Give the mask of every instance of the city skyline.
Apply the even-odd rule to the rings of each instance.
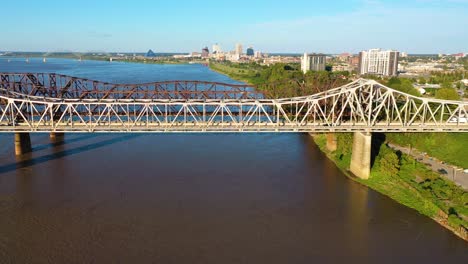
[[[227,50],[233,48],[237,42],[267,53],[295,53],[314,52],[330,54],[345,52],[357,53],[371,48],[394,49],[416,54],[454,53],[467,52],[468,34],[462,30],[468,27],[468,0],[421,0],[405,1],[369,0],[335,1],[331,3],[312,3],[308,1],[294,1],[285,6],[276,2],[258,1],[253,3],[241,0],[236,7],[226,8],[206,0],[203,5],[184,0],[177,3],[164,2],[155,4],[150,1],[136,1],[131,7],[123,1],[103,1],[96,3],[89,1],[71,1],[64,3],[56,1],[33,1],[21,0],[13,3],[9,2],[3,4],[3,9],[9,11],[2,14],[2,21],[5,36],[0,43],[0,51],[63,51],[86,52],[90,51],[121,52],[145,52],[149,49],[159,52],[189,52],[218,43]],[[29,6],[25,10],[17,6]]]

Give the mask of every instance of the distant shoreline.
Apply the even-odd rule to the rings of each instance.
[[[203,61],[193,61],[173,60],[175,59],[169,60],[150,60],[152,59],[147,60],[137,59],[133,60],[129,59],[117,59],[113,57],[110,61],[110,57],[84,57],[80,58],[78,57],[74,57],[62,56],[64,57],[56,56],[47,57],[37,56],[0,56],[0,59],[25,59],[23,60],[32,59],[63,59],[79,61],[92,61],[113,62],[128,63],[151,64],[156,64],[179,65],[202,64],[208,64]]]

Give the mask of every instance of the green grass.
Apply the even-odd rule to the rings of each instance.
[[[242,81],[246,82],[250,84],[257,84],[261,82],[260,69],[255,68],[248,65],[242,64],[227,64],[211,62],[210,64],[210,68],[215,71],[227,75],[233,79]]]
[[[410,146],[424,152],[428,152],[428,155],[444,161],[451,164],[464,168],[468,168],[468,133],[388,133],[386,136],[388,141],[403,146]]]

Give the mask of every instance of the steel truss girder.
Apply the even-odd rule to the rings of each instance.
[[[245,90],[223,91],[223,98],[216,98],[217,93],[206,96],[208,91],[196,90],[199,83],[169,82],[154,84],[155,89],[169,91],[163,86],[175,84],[180,93],[174,97],[167,98],[135,96],[140,93],[147,94],[140,85],[126,85],[125,89],[131,89],[134,96],[117,99],[109,95],[123,87],[109,83],[106,91],[95,92],[93,96],[83,96],[86,92],[76,92],[76,88],[89,89],[86,83],[91,82],[94,90],[98,89],[96,82],[72,78],[64,80],[54,74],[54,80],[38,75],[33,77],[26,75],[20,78],[9,75],[0,74],[1,80],[6,80],[0,87],[0,132],[15,132],[19,131],[36,132],[235,132],[348,132],[356,131],[403,132],[468,132],[468,103],[464,102],[422,98],[403,93],[384,86],[374,81],[361,79],[338,88],[308,96],[278,99],[256,98],[245,97]],[[66,89],[56,90],[43,88],[51,83]],[[26,79],[37,84],[34,89],[23,83]],[[212,82],[208,88],[213,92],[217,84]],[[17,85],[15,81],[23,82],[22,86]],[[124,89],[118,92],[129,95]],[[94,98],[98,93],[103,95]]]

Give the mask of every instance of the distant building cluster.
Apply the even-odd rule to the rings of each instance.
[[[252,62],[250,61],[263,62],[261,61],[269,56],[259,51],[255,51],[253,47],[248,47],[245,51],[242,44],[238,43],[235,45],[234,50],[225,52],[220,45],[216,43],[212,46],[211,53],[208,47],[203,48],[200,52],[192,52],[187,55],[174,55],[173,57],[176,59],[208,59],[220,61],[243,62]]]
[[[223,51],[222,46],[217,43],[211,46],[211,50],[207,47],[202,48],[201,52],[197,51],[189,54],[182,54],[172,55],[172,59],[179,59],[193,61],[200,60],[206,62],[207,60],[224,61],[228,61],[239,63],[257,62],[263,65],[272,65],[278,63],[300,64],[301,70],[304,74],[310,71],[323,71],[328,70],[327,66],[334,72],[348,72],[361,75],[394,76],[401,74],[405,76],[426,76],[433,72],[448,72],[452,71],[463,70],[463,64],[456,61],[468,56],[468,53],[459,53],[447,55],[443,54],[432,56],[428,55],[430,59],[415,59],[406,53],[393,50],[371,49],[362,51],[357,54],[345,53],[334,55],[328,55],[316,53],[306,53],[302,56],[294,54],[288,55],[273,55],[265,54],[249,46],[245,49],[241,43],[236,43],[231,51]],[[150,49],[145,55],[133,55],[133,59],[151,60],[155,61],[168,59],[162,55],[158,55]],[[113,59],[128,58],[127,54],[118,54]]]
[[[358,56],[349,53],[345,53],[329,57],[323,54],[304,54],[301,59],[301,69],[304,74],[310,71],[323,71],[326,69],[327,61],[332,67],[332,71],[337,72],[343,72],[347,71],[350,72],[357,71],[360,75],[369,74],[383,76],[396,76],[398,73],[398,66],[399,52],[391,50],[372,49],[370,50],[360,52]]]
[[[196,52],[193,52],[189,55],[192,57],[199,57],[209,59],[224,61],[240,62],[257,61],[267,56],[258,51],[255,51],[253,47],[248,47],[244,52],[244,48],[241,43],[237,43],[232,51],[226,51],[228,52],[223,51],[220,45],[216,43],[212,47],[211,54],[207,47],[203,49],[201,55]]]

